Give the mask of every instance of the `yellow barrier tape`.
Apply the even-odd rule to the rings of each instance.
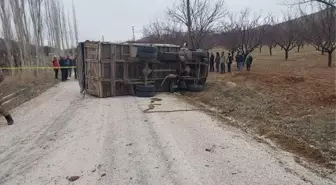
[[[40,66],[42,67],[0,67],[0,70],[21,70],[36,69],[54,69],[54,67],[46,67]],[[58,67],[58,69],[68,69],[77,68],[74,66],[69,66],[65,67]]]

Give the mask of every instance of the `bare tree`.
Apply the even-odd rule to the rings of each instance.
[[[293,4],[300,4],[298,5],[304,4],[308,4],[308,3],[312,4],[315,3],[322,4],[328,7],[335,8],[336,8],[336,7],[335,3],[336,4],[335,0],[297,0],[296,3]]]
[[[49,1],[45,2],[45,6],[47,13],[48,21],[47,19],[48,25],[48,30],[49,34],[52,39],[53,47],[56,48],[56,51],[58,55],[61,55],[61,44],[62,38],[61,33],[62,25],[60,17],[61,17],[61,5],[59,1],[60,0],[47,0]]]
[[[217,40],[217,44],[218,42],[221,44],[234,56],[234,53],[239,49],[240,45],[239,32],[240,31],[235,28],[232,27],[228,28],[224,31],[223,30],[219,37],[220,39]]]
[[[169,21],[155,21],[145,26],[144,25],[142,33],[145,38],[146,38],[148,42],[159,43],[175,44],[179,45],[183,44],[183,40],[185,39],[185,34],[182,29],[182,26],[176,23]]]
[[[74,33],[73,28],[72,26],[69,11],[68,14],[67,19],[68,27],[69,39],[71,51],[73,56],[75,54],[76,42],[76,41],[74,37]]]
[[[277,35],[276,34],[275,28],[273,26],[266,28],[265,36],[263,42],[264,44],[268,46],[269,54],[271,57],[273,54],[273,48],[275,48],[277,44],[276,43],[274,40],[274,39]]]
[[[29,63],[30,66],[32,64],[31,49],[32,51],[31,44],[31,38],[30,23],[29,18],[27,14],[27,12],[30,12],[27,10],[26,1],[27,0],[21,0],[21,5],[23,12],[23,22],[25,43],[26,45],[25,56],[24,60]]]
[[[263,41],[266,33],[267,28],[271,27],[270,26],[270,16],[263,18],[259,15],[252,17],[250,15],[250,10],[248,9],[244,9],[246,10],[241,11],[239,17],[234,16],[234,14],[230,14],[229,16],[230,18],[230,22],[229,27],[234,28],[231,30],[235,30],[239,39],[238,42],[239,50],[246,56],[253,51],[262,44]]]
[[[25,23],[23,17],[24,19],[25,10],[22,6],[20,0],[11,0],[10,3],[12,14],[14,20],[14,24],[16,32],[18,45],[18,50],[19,60],[18,65],[23,66],[25,65],[25,58],[27,58],[26,46],[25,35]]]
[[[185,25],[188,29],[189,35],[191,38],[192,45],[188,47],[194,48],[198,48],[203,47],[202,45],[205,37],[209,34],[214,27],[217,22],[224,18],[227,13],[227,10],[225,5],[224,0],[217,0],[214,2],[210,0],[195,0],[191,3],[187,0],[180,0],[179,3],[174,4],[173,7],[168,9],[167,13],[169,17],[173,20],[177,22]],[[190,17],[188,16],[190,13]]]
[[[7,5],[9,5],[8,4],[7,0],[0,0],[0,15],[2,23],[2,29],[4,40],[3,38],[4,44],[5,48],[6,46],[7,56],[7,65],[10,66],[14,66],[12,56],[12,42],[13,36],[11,20],[12,18]]]
[[[273,38],[277,45],[279,45],[285,52],[285,60],[289,59],[288,58],[288,52],[298,45],[298,41],[297,43],[299,31],[301,29],[299,23],[294,17],[289,14],[288,15],[284,15],[284,18],[282,23],[277,23],[279,24],[274,25],[274,30],[277,36]]]
[[[73,2],[72,0],[72,4],[73,20],[74,32],[76,43],[76,48],[77,46],[79,41],[78,30],[77,20],[76,15],[76,10]]]
[[[327,52],[328,54],[328,66],[331,67],[332,65],[332,55],[336,48],[336,9],[328,7],[329,6],[323,5],[319,5],[320,11],[314,14],[304,16],[305,24],[304,30],[305,30],[307,38],[309,41],[317,50]]]
[[[68,28],[67,20],[66,18],[64,6],[62,6],[61,13],[62,30],[62,34],[65,41],[64,40],[65,46],[65,48],[62,48],[67,51],[70,49],[70,48]],[[68,52],[67,54],[69,54]]]
[[[29,7],[31,20],[32,20],[34,33],[36,48],[36,65],[39,66],[41,58],[39,58],[43,55],[42,52],[41,47],[43,46],[42,29],[42,21],[43,17],[42,10],[42,4],[43,0],[28,0]]]

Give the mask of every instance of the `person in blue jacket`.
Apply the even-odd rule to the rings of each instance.
[[[242,52],[237,52],[237,54],[235,58],[237,63],[237,71],[241,72],[243,70],[244,62],[244,56],[240,53]]]

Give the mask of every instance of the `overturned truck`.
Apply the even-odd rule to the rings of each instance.
[[[141,44],[131,43],[119,44],[104,42],[86,41],[79,44],[77,50],[78,55],[77,62],[78,79],[81,91],[102,98],[106,97],[126,95],[133,95],[141,97],[150,97],[154,96],[156,92],[173,92],[177,90],[186,89],[192,91],[203,91],[208,74],[208,66],[209,62],[206,51],[200,50],[191,50],[174,45],[166,44]]]

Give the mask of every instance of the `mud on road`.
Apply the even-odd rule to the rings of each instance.
[[[255,185],[266,184],[279,185],[290,184],[303,185],[307,184],[322,185],[330,185],[334,183],[328,179],[324,179],[296,164],[290,155],[280,155],[265,145],[254,140],[249,136],[231,127],[224,124],[192,106],[169,94],[160,94],[154,99],[130,97],[123,97],[100,99],[87,96],[83,99],[79,93],[78,82],[65,82],[57,85],[36,98],[13,110],[13,114],[17,124],[10,126],[5,125],[4,120],[0,120],[0,184],[23,184],[27,185],[66,184],[167,184],[179,184],[183,185],[208,184]]]

